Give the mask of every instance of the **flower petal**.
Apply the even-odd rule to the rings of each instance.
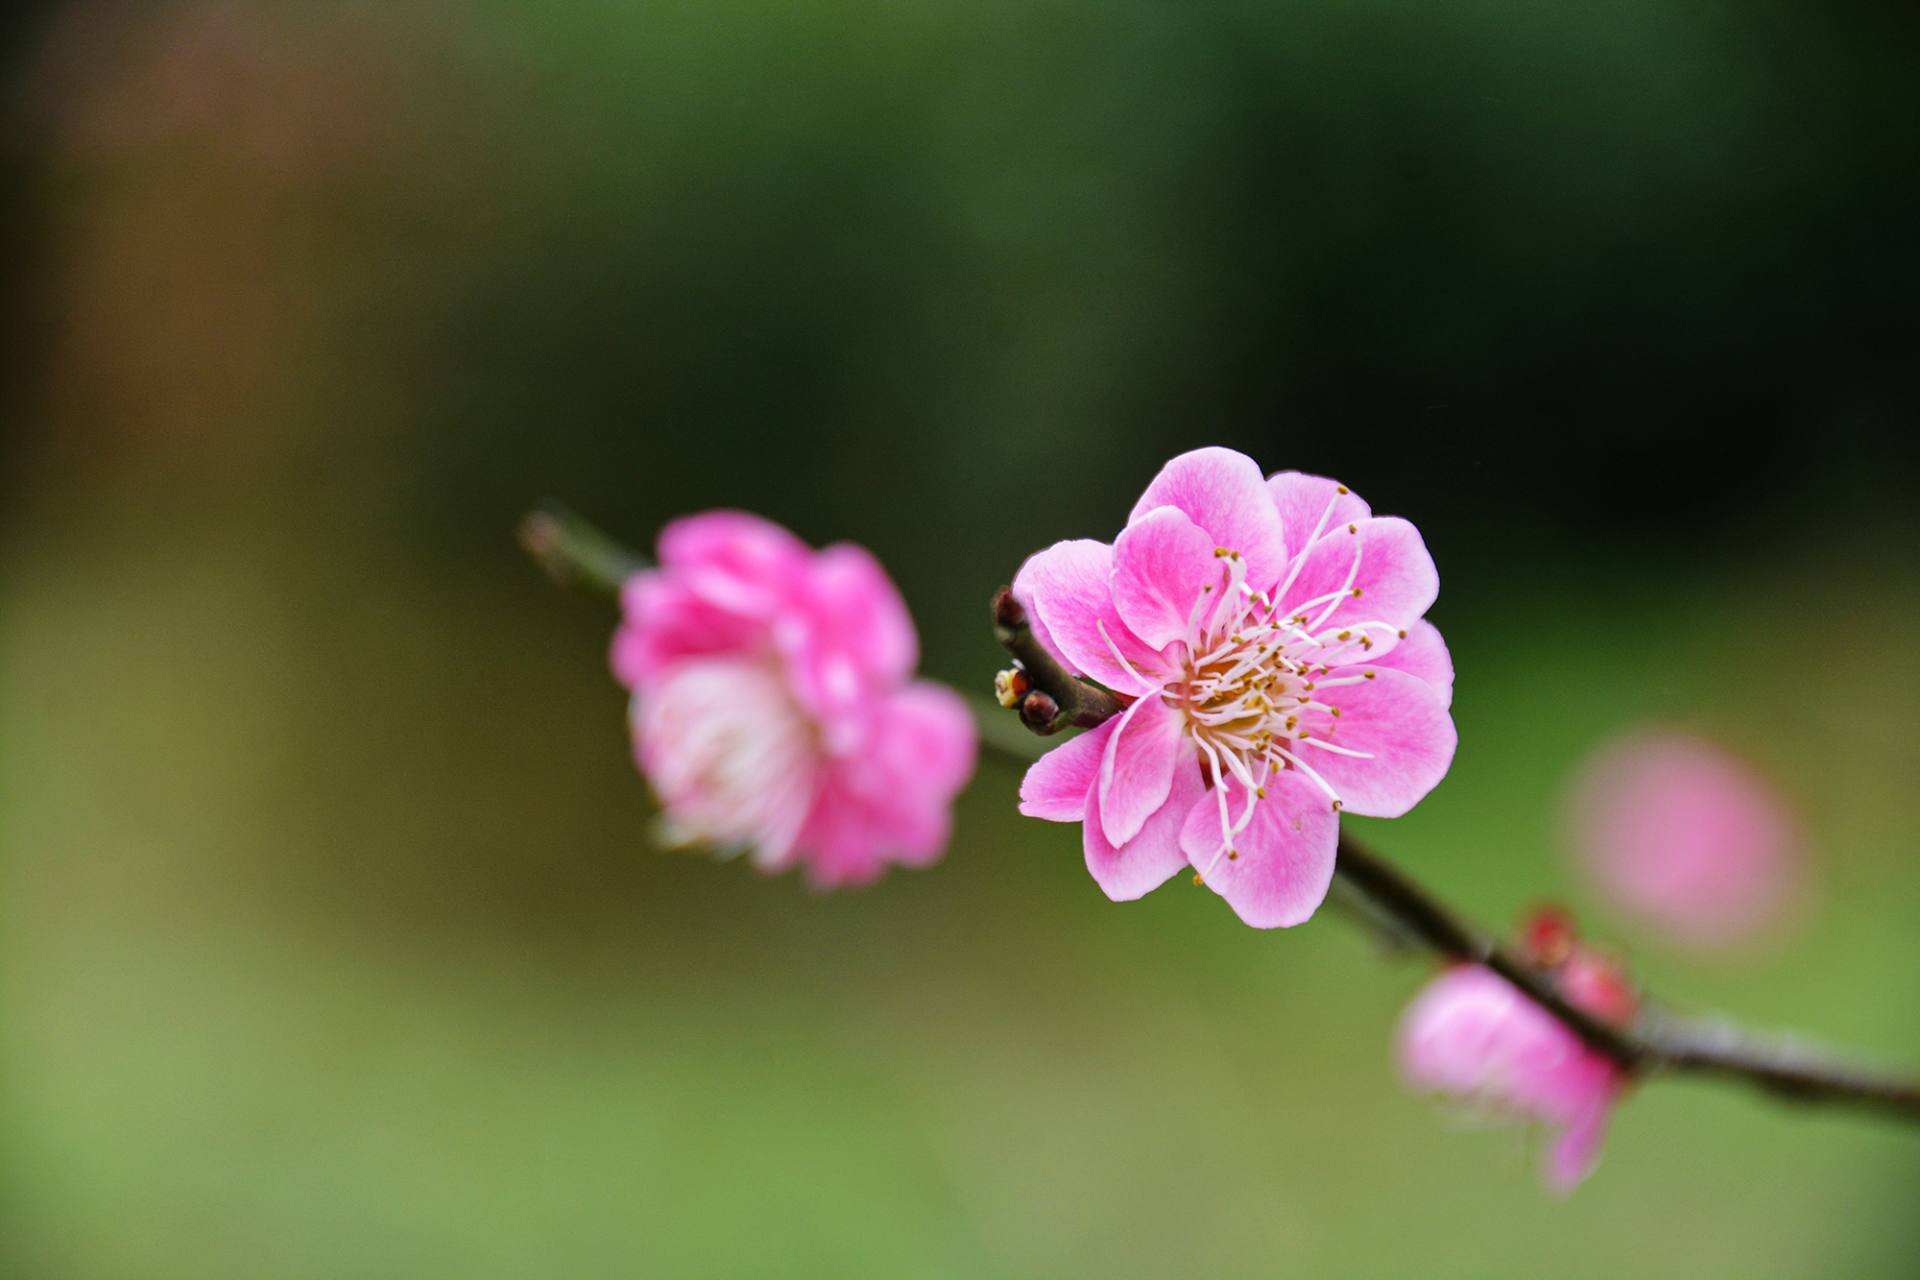
[[[1287,547],[1296,555],[1315,540],[1316,529],[1323,534],[1345,525],[1369,518],[1372,513],[1366,502],[1333,479],[1294,471],[1274,473],[1267,481],[1268,491],[1278,510]]]
[[[1338,718],[1315,706],[1299,712],[1309,738],[1293,747],[1301,759],[1332,786],[1346,811],[1373,817],[1399,817],[1409,810],[1439,782],[1451,764],[1458,738],[1443,696],[1429,684],[1404,672],[1372,666],[1337,667],[1319,681],[1313,698],[1340,711]]]
[[[1137,835],[1145,821],[1167,801],[1177,763],[1193,755],[1184,735],[1185,717],[1155,693],[1139,699],[1123,713],[1103,752],[1097,789],[1104,834],[1113,845],[1124,846]]]
[[[909,611],[895,584],[875,556],[865,548],[848,542],[825,547],[813,557],[806,578],[806,599],[819,633],[832,635],[837,645],[848,652],[868,680],[890,685],[907,678],[918,661],[917,636]]]
[[[1428,609],[1438,595],[1438,573],[1417,529],[1405,519],[1385,516],[1343,525],[1306,548],[1297,574],[1282,597],[1282,613],[1306,616],[1309,627],[1332,646],[1318,661],[1331,664],[1383,655],[1397,640],[1397,630],[1408,630]],[[1344,643],[1337,635],[1342,630],[1352,631]],[[1362,636],[1373,646],[1365,649]]]
[[[716,510],[670,521],[661,531],[657,545],[662,566],[700,598],[718,606],[752,616],[765,616],[786,600],[790,586],[809,560],[809,548],[789,531],[756,515],[740,511]]]
[[[670,573],[651,569],[632,574],[621,587],[622,620],[610,646],[610,665],[617,680],[629,690],[655,686],[683,661],[716,656],[733,656],[766,641],[767,621],[751,618],[714,605],[693,594]]]
[[[1454,667],[1450,654],[1438,628],[1422,618],[1407,628],[1407,635],[1380,657],[1371,661],[1368,666],[1399,670],[1422,680],[1434,688],[1441,696],[1443,703],[1450,706],[1453,691]]]
[[[1224,852],[1218,795],[1210,793],[1190,809],[1181,831],[1181,847],[1190,862],[1246,923],[1256,928],[1292,927],[1310,918],[1325,899],[1335,868],[1339,818],[1322,792],[1292,770],[1273,774],[1265,784],[1266,798],[1255,799],[1251,821],[1232,841],[1230,852]],[[1250,799],[1244,786],[1230,777],[1222,785],[1230,818],[1240,820]]]
[[[1549,1150],[1543,1176],[1549,1191],[1562,1197],[1570,1195],[1591,1172],[1598,1161],[1599,1149],[1605,1136],[1611,1109],[1610,1099],[1595,1100],[1577,1120],[1560,1134]]]
[[[675,568],[725,566],[748,575],[764,566],[784,566],[806,558],[810,550],[797,536],[774,522],[746,511],[721,509],[678,518],[662,527],[657,543],[661,564]]]
[[[787,698],[781,676],[758,658],[718,656],[678,662],[664,670],[658,683],[636,694],[629,705],[634,759],[661,804],[664,823],[674,843],[703,844],[721,850],[749,850],[756,865],[773,869],[789,865],[797,854],[796,841],[809,816],[822,768],[809,724]],[[753,740],[761,767],[744,785],[734,764],[739,742]]]
[[[967,705],[953,690],[929,681],[915,681],[886,698],[869,727],[871,731],[858,754],[828,763],[799,842],[809,882],[822,889],[872,881],[890,863],[924,867],[944,854],[951,828],[953,798],[973,772],[977,734]]]
[[[1160,507],[1128,525],[1114,544],[1112,591],[1115,608],[1132,631],[1153,648],[1162,649],[1187,635],[1189,615],[1207,586],[1219,587],[1225,580],[1214,539],[1177,508]]]
[[[1397,1058],[1402,1077],[1413,1089],[1463,1098],[1482,1096],[1509,1057],[1510,1029],[1526,1017],[1519,992],[1492,972],[1476,965],[1457,965],[1439,974],[1419,993],[1400,1018],[1396,1039]]]
[[[931,680],[913,680],[886,700],[873,752],[885,759],[890,791],[938,797],[943,805],[959,792],[972,776],[978,754],[978,729],[966,701],[950,687]]]
[[[1204,786],[1197,760],[1185,757],[1176,762],[1166,802],[1143,824],[1135,838],[1118,849],[1105,838],[1097,785],[1089,790],[1083,834],[1085,858],[1090,874],[1112,901],[1131,901],[1143,896],[1186,865],[1179,837],[1187,813],[1203,796]]]
[[[1107,740],[1120,723],[1116,716],[1050,750],[1029,768],[1021,784],[1019,811],[1023,815],[1058,822],[1079,822],[1086,818],[1088,794],[1097,782]]]
[[[1287,551],[1279,514],[1254,461],[1242,453],[1213,446],[1183,454],[1169,461],[1149,485],[1129,515],[1129,525],[1158,507],[1174,506],[1183,512],[1218,544],[1239,552],[1247,562],[1249,584],[1262,591],[1278,581],[1287,565]]]
[[[1060,542],[1028,558],[1016,577],[1012,592],[1021,605],[1043,625],[1034,632],[1070,669],[1119,692],[1140,695],[1152,688],[1150,677],[1162,668],[1158,655],[1128,629],[1113,606],[1110,583],[1114,548],[1107,544],[1085,539]],[[1130,673],[1114,653],[1116,649],[1135,670]]]
[[[829,752],[840,753],[851,749],[865,733],[866,704],[874,692],[896,686],[910,674],[917,660],[917,635],[903,599],[877,559],[862,546],[839,544],[821,550],[795,572],[790,586],[791,604],[775,621],[771,632],[793,675],[796,693],[821,723]]]

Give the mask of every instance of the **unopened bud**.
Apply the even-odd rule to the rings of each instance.
[[[1027,693],[1019,705],[1019,713],[1023,723],[1036,732],[1044,734],[1052,733],[1061,710],[1056,700],[1043,691],[1035,689]]]
[[[1570,912],[1558,906],[1544,905],[1530,912],[1523,925],[1521,943],[1523,952],[1532,963],[1554,969],[1564,964],[1572,955],[1578,939],[1576,924]]]
[[[1027,619],[1024,609],[1014,596],[1009,586],[1003,586],[995,592],[992,601],[992,611],[994,623],[998,627],[1010,629],[1019,628],[1027,625]]]

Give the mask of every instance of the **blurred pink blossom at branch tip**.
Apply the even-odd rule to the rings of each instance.
[[[891,863],[920,866],[939,860],[949,839],[953,801],[975,767],[976,731],[966,704],[947,687],[910,677],[918,657],[916,633],[904,603],[879,562],[863,548],[843,543],[815,551],[772,522],[741,512],[715,511],[673,521],[659,536],[659,567],[636,572],[622,587],[623,620],[610,650],[613,673],[633,694],[631,715],[636,761],[660,800],[669,840],[744,855],[770,873],[798,865],[817,888],[871,882]]]
[[[1550,1191],[1568,1195],[1594,1168],[1611,1112],[1627,1080],[1616,1065],[1500,976],[1478,965],[1458,965],[1437,976],[1410,1005],[1400,1024],[1397,1050],[1401,1074],[1411,1088],[1444,1096],[1477,1117],[1541,1125],[1549,1135],[1541,1172]],[[1631,1022],[1638,1000],[1616,968],[1601,955],[1575,947],[1557,968],[1556,977],[1565,998],[1592,1013],[1620,1023]]]

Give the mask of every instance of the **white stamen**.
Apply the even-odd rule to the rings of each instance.
[[[1307,559],[1307,552],[1318,539],[1324,530],[1341,495],[1337,492],[1323,510],[1311,533],[1303,544],[1295,553],[1289,574],[1273,597],[1276,602],[1284,598],[1288,589],[1292,586]]]
[[[1307,737],[1299,740],[1301,745],[1356,759],[1375,759],[1374,753],[1361,751],[1337,745],[1320,738]]]
[[[1105,627],[1103,619],[1096,619],[1096,625],[1111,654],[1127,673],[1140,685],[1148,685],[1147,681],[1140,675],[1120,652]]]
[[[1362,557],[1361,539],[1354,539],[1354,555],[1346,578],[1338,592],[1334,593],[1326,608],[1313,623],[1307,624],[1310,631],[1318,631],[1338,608],[1340,601],[1347,599],[1357,577]]]
[[[1316,771],[1309,766],[1296,754],[1276,745],[1269,749],[1289,762],[1323,790],[1336,805],[1340,803],[1338,792]]]

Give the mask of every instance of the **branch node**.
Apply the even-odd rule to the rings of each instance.
[[[1017,706],[1022,723],[1037,734],[1050,735],[1071,725],[1086,728],[1096,727],[1125,708],[1117,695],[1071,674],[1034,634],[1026,611],[1007,585],[994,592],[991,608],[995,637],[1015,659],[1015,670],[1029,687],[1014,704],[1007,701],[1013,681],[1003,690],[998,679],[995,686],[1003,705]]]
[[[1054,734],[1063,726],[1061,708],[1055,699],[1043,691],[1035,689],[1026,694],[1019,704],[1018,710],[1021,721],[1035,733],[1045,736]]]

